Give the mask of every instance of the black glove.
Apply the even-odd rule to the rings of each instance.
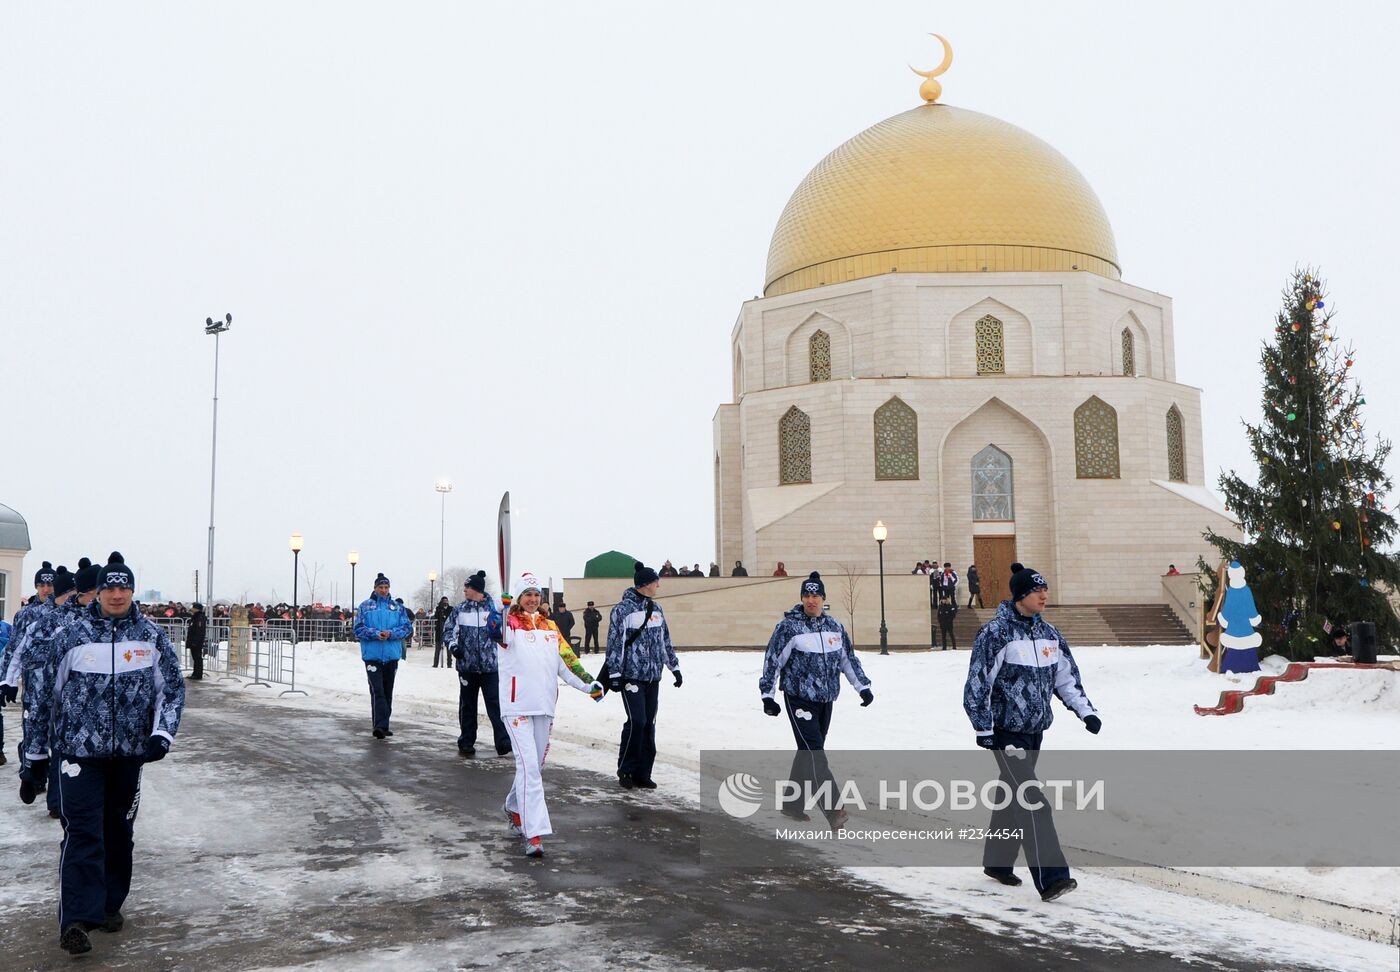
[[[976,735],[976,743],[979,747],[990,750],[994,748],[993,737],[991,733],[983,735]]]
[[[678,688],[682,686],[683,679],[680,670],[673,671],[674,679],[674,687]]]
[[[5,686],[0,686],[0,696],[2,696],[5,702],[16,702],[18,695],[18,687],[7,685]]]
[[[873,692],[868,688],[867,688],[860,691],[861,703],[862,707],[869,706],[874,700]]]
[[[27,767],[22,767],[18,774],[21,780],[27,780],[32,783],[47,782],[50,766],[50,760],[46,758],[31,760]],[[38,787],[38,791],[42,791],[43,787]]]
[[[763,709],[766,715],[775,717],[781,715],[781,709],[775,699],[766,697],[762,699]]]
[[[623,689],[624,680],[621,675],[610,675],[607,685],[610,691],[617,693],[621,693]]]
[[[1091,715],[1084,718],[1083,722],[1085,727],[1091,734],[1098,734],[1102,727],[1102,723],[1100,719],[1097,715]]]
[[[144,761],[148,763],[162,760],[170,750],[170,742],[162,736],[152,735],[147,740],[144,756]]]

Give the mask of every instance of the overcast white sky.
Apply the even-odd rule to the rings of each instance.
[[[144,587],[188,599],[206,550],[213,340],[202,333],[204,317],[233,312],[235,327],[222,341],[216,595],[291,598],[291,531],[348,602],[347,551],[360,549],[359,594],[380,569],[406,594],[438,566],[440,476],[457,484],[447,501],[448,565],[490,560],[497,501],[507,487],[516,502],[516,567],[575,576],[589,556],[616,546],[649,560],[708,563],[712,556],[711,416],[730,391],[728,337],[742,301],[760,292],[771,229],[794,187],[827,152],[862,129],[920,102],[908,65],[937,63],[936,30],[956,49],[943,101],[1005,118],[1055,145],[1088,177],[1110,216],[1126,281],[1174,297],[1178,380],[1204,388],[1206,477],[1247,462],[1239,418],[1258,415],[1257,352],[1294,264],[1317,263],[1329,281],[1342,335],[1355,340],[1372,430],[1398,435],[1394,317],[1397,134],[1392,43],[1400,23],[1395,4],[796,3],[333,3],[6,4],[0,11],[0,386],[5,424],[0,500],[27,515],[35,549],[25,568],[123,549]]]

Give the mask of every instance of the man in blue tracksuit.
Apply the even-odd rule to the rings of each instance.
[[[607,641],[605,668],[609,674],[608,687],[622,698],[627,718],[622,731],[617,771],[620,785],[624,788],[656,789],[652,774],[656,753],[655,734],[659,700],[659,685],[663,665],[673,672],[675,687],[681,687],[683,679],[662,610],[653,599],[659,589],[658,573],[639,562],[634,562],[634,586],[628,589],[611,612]]]
[[[496,753],[503,756],[512,753],[510,738],[500,715],[497,640],[500,636],[502,616],[494,601],[485,590],[486,572],[482,569],[464,582],[464,599],[447,618],[444,624],[442,642],[455,662],[459,681],[459,719],[460,733],[457,743],[459,755],[473,758],[478,728],[477,693],[484,695],[486,711],[492,726]]]
[[[361,645],[362,659],[365,664],[372,704],[373,735],[377,740],[394,735],[389,725],[392,707],[393,686],[399,661],[404,657],[404,640],[412,631],[412,622],[406,608],[390,596],[390,580],[380,572],[375,579],[372,595],[359,605],[353,630]]]
[[[4,655],[12,636],[14,626],[0,618],[0,658]],[[4,765],[7,761],[3,748],[4,727],[3,710],[8,700],[4,690],[0,688],[0,765]]]
[[[29,779],[44,779],[50,759],[58,764],[57,785],[62,826],[60,898],[60,946],[74,955],[92,950],[87,931],[119,932],[124,922],[121,909],[131,886],[134,821],[139,807],[142,766],[165,757],[177,732],[184,704],[184,687],[178,656],[163,630],[141,614],[133,599],[134,575],[115,552],[99,573],[97,600],[65,624],[36,681],[38,696],[27,741]]]
[[[52,599],[55,571],[50,561],[44,561],[34,577],[36,595],[16,613],[11,639],[0,652],[0,700],[12,703],[17,700],[22,666],[19,653],[27,628],[48,613],[53,607]],[[20,755],[23,762],[23,748],[21,744]]]
[[[24,684],[23,709],[26,726],[35,724],[42,714],[36,708],[42,695],[41,682],[50,667],[49,663],[63,629],[75,619],[95,596],[96,569],[85,556],[79,561],[79,571],[70,572],[62,564],[55,570],[53,588],[54,608],[28,627],[19,657]],[[20,797],[25,804],[31,803],[36,793],[47,791],[47,807],[51,817],[59,818],[57,786],[58,769],[51,763],[47,780],[41,777],[31,783],[21,780]]]
[[[826,591],[819,573],[814,571],[800,585],[801,603],[785,613],[769,640],[759,684],[764,712],[773,718],[783,713],[774,696],[779,677],[798,751],[794,759],[792,780],[800,787],[814,787],[833,781],[823,752],[835,701],[839,696],[843,674],[859,693],[862,707],[872,704],[874,695],[843,624],[823,611]],[[786,802],[781,809],[784,814],[801,820],[808,819],[800,796]],[[843,810],[829,809],[825,815],[833,827],[841,826],[847,817]]]
[[[1048,599],[1048,584],[1040,573],[1015,563],[1010,584],[1012,599],[1001,603],[994,619],[980,630],[974,644],[964,694],[964,707],[975,729],[977,745],[994,751],[1002,782],[1015,794],[1024,781],[1034,780],[1043,733],[1053,723],[1052,694],[1081,719],[1088,732],[1098,733],[1103,724],[1084,691],[1078,669],[1065,638],[1040,615]],[[1018,853],[1023,847],[1034,883],[1043,900],[1050,901],[1077,888],[1060,848],[1051,812],[1038,786],[1030,786],[1024,799],[994,811],[988,829],[993,832],[1021,832],[1025,838],[988,838],[984,846],[984,873],[1003,884],[1017,886],[1023,882],[1012,871]]]

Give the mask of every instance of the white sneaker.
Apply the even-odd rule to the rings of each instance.
[[[506,809],[505,813],[509,824],[510,833],[514,836],[522,836],[523,834],[521,818],[519,814]]]
[[[525,856],[530,857],[542,857],[543,853],[541,837],[533,837],[525,841]]]

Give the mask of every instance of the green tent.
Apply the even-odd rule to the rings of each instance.
[[[586,562],[583,577],[588,578],[633,578],[636,557],[614,550],[595,556]]]

